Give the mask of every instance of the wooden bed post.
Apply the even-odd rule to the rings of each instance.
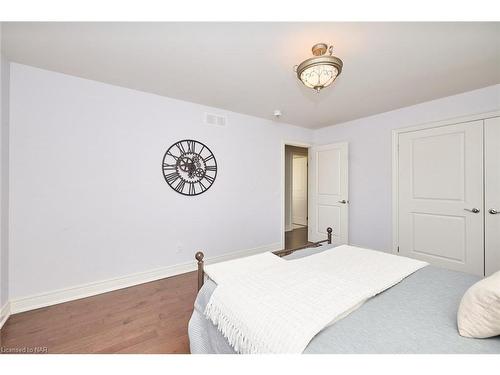
[[[327,229],[327,234],[328,238],[327,236],[328,240],[327,243],[330,244],[332,243],[332,229],[333,228],[329,227]]]
[[[204,263],[203,259],[204,257],[204,253],[200,251],[195,254],[195,259],[197,260],[198,268],[198,291],[201,289],[204,283],[204,271],[203,266],[204,268]]]

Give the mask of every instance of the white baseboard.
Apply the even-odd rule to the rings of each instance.
[[[9,317],[11,313],[10,308],[10,304],[11,303],[7,302],[0,308],[0,329],[1,329]]]
[[[307,226],[307,219],[304,217],[293,217],[292,220],[292,227],[294,223],[295,224],[302,225],[304,226]]]
[[[276,251],[282,249],[281,243],[273,243],[275,244],[266,245],[250,249],[243,250],[229,253],[214,257],[207,258],[206,261],[208,263],[216,263],[233,259],[249,256],[269,251]]]
[[[193,271],[197,268],[196,262],[193,258],[193,261],[130,275],[86,284],[26,297],[18,298],[10,300],[10,314],[14,314],[83,298],[137,285]],[[268,245],[244,250],[213,257],[208,257],[204,260],[208,263],[214,263],[256,254],[268,251],[281,250],[281,243],[275,243]]]

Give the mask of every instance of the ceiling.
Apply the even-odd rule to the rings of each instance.
[[[281,121],[309,128],[318,128],[494,84],[500,83],[500,23],[3,23],[3,52],[12,61],[147,92],[270,119],[275,109],[282,110]],[[318,94],[302,85],[295,77],[293,66],[311,56],[310,47],[317,42],[333,43],[335,55],[344,61],[344,70],[332,86]]]

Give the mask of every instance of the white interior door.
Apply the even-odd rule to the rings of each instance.
[[[309,213],[308,218],[309,228],[308,233],[309,241],[315,242],[325,239],[327,235],[326,228],[333,227],[333,244],[348,244],[348,143],[337,143],[310,148],[309,157]]]
[[[478,275],[484,275],[484,263],[483,180],[483,120],[399,134],[399,253],[403,255],[423,260],[435,265]]]
[[[293,184],[292,193],[292,223],[307,226],[307,179],[308,179],[307,175],[308,161],[306,156],[298,155],[293,155],[293,179],[292,186]]]
[[[500,117],[485,120],[484,128],[485,134],[485,229],[485,274],[488,275],[500,270]]]

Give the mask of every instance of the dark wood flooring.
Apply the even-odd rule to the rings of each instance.
[[[45,347],[48,353],[189,353],[189,344],[187,332],[187,325],[193,309],[197,282],[196,273],[192,272],[91,297],[13,315],[8,320],[1,331],[3,352],[8,348],[37,348],[43,352]]]
[[[285,249],[291,249],[299,247],[304,245],[308,243],[308,228],[306,227],[302,227],[300,228],[294,229],[291,231],[285,232]]]
[[[51,353],[189,353],[189,344],[187,332],[187,325],[193,309],[197,284],[196,273],[192,272],[78,300],[13,315],[8,320],[0,332],[3,352],[12,348],[34,350]],[[307,226],[285,233],[286,249],[302,246],[307,242]]]

